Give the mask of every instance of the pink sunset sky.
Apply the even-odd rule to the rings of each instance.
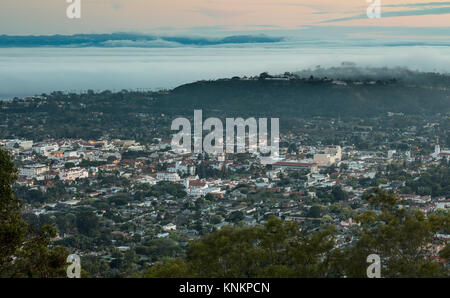
[[[78,20],[71,20],[66,17],[66,9],[69,4],[64,0],[0,0],[0,34],[20,35],[37,34],[107,33],[118,31],[132,31],[148,33],[164,30],[183,30],[199,28],[219,28],[223,31],[245,31],[254,30],[267,32],[285,29],[289,30],[302,28],[302,26],[330,26],[363,27],[371,26],[384,27],[405,27],[412,28],[423,27],[450,28],[450,2],[435,0],[381,0],[382,8],[382,19],[367,19],[366,10],[370,4],[365,0],[171,0],[82,0],[82,18]]]

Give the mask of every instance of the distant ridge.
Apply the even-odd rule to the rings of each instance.
[[[185,46],[189,45],[194,46],[204,46],[228,44],[270,43],[282,42],[283,38],[279,37],[271,37],[263,35],[237,35],[220,38],[211,38],[180,36],[162,36],[127,33],[113,33],[111,34],[86,34],[64,35],[14,36],[4,35],[0,35],[0,47],[46,47],[51,46],[74,47],[123,47],[127,46],[140,47],[156,47]]]
[[[280,75],[270,75],[266,72],[256,76],[226,78],[215,80],[205,80],[182,85],[171,90],[149,91],[128,91],[112,92],[108,90],[100,92],[89,91],[81,94],[60,92],[54,92],[49,95],[50,101],[64,102],[79,101],[88,110],[108,113],[119,119],[129,113],[147,113],[153,115],[179,115],[192,116],[194,109],[202,109],[205,116],[228,117],[268,117],[307,118],[312,116],[335,117],[370,117],[396,113],[410,115],[450,114],[450,76],[445,74],[416,72],[405,69],[366,69],[360,71],[370,71],[371,75],[362,75],[358,78],[342,78],[342,69],[332,68],[335,76],[317,77],[307,70],[296,73],[287,73]],[[29,113],[42,112],[54,114],[56,105],[40,105],[34,109],[32,104],[27,109],[19,105],[15,108]],[[8,113],[15,109],[7,109]]]

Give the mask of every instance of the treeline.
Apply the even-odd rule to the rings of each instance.
[[[380,212],[368,211],[355,218],[362,225],[353,227],[356,237],[346,245],[336,246],[339,234],[333,226],[325,226],[312,233],[303,232],[296,223],[282,221],[273,217],[262,227],[246,227],[238,228],[226,227],[189,244],[186,258],[171,259],[166,262],[155,265],[145,273],[143,277],[180,277],[253,278],[332,277],[367,277],[367,257],[372,254],[380,255],[382,277],[450,277],[448,263],[450,256],[450,248],[448,244],[439,254],[440,261],[433,255],[433,245],[437,245],[434,237],[436,233],[448,233],[450,229],[450,214],[425,217],[422,212],[414,212],[396,208],[398,200],[395,196],[377,191],[366,197],[372,207]]]

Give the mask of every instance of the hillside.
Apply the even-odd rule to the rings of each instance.
[[[312,116],[375,116],[382,113],[391,112],[410,114],[446,113],[450,111],[450,79],[440,84],[428,83],[416,83],[404,82],[394,79],[379,81],[356,81],[352,80],[340,81],[328,79],[295,79],[283,80],[274,78],[263,80],[245,80],[236,78],[229,80],[203,81],[181,86],[159,99],[158,104],[159,109],[170,111],[191,112],[195,108],[207,111],[233,114],[237,113],[282,115],[295,117]]]
[[[0,138],[24,137],[37,140],[49,137],[60,138],[89,138],[109,137],[148,140],[158,136],[169,137],[171,120],[179,116],[192,117],[194,109],[202,109],[205,117],[279,117],[281,121],[305,119],[316,116],[360,120],[387,115],[390,112],[424,116],[450,113],[450,76],[421,73],[421,81],[407,79],[359,80],[349,79],[343,80],[304,78],[288,74],[283,77],[273,78],[266,74],[252,78],[236,78],[211,81],[201,81],[181,86],[172,90],[149,92],[124,91],[118,92],[105,91],[97,93],[92,91],[80,94],[57,92],[29,98],[0,102]],[[290,123],[283,126],[289,129]]]

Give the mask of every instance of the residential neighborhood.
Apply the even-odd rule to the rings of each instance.
[[[357,237],[353,230],[360,225],[356,217],[369,208],[364,195],[375,187],[397,195],[401,202],[398,208],[417,209],[428,215],[448,211],[450,204],[447,185],[441,183],[442,195],[432,186],[428,186],[423,179],[438,168],[448,169],[450,150],[441,147],[436,139],[432,153],[423,154],[410,148],[406,150],[382,147],[368,150],[359,149],[354,145],[312,145],[308,133],[282,133],[279,160],[269,165],[262,164],[258,153],[224,154],[200,154],[171,151],[169,140],[157,138],[150,144],[142,144],[134,140],[106,139],[91,140],[73,139],[49,139],[42,141],[19,139],[4,139],[0,142],[13,156],[18,169],[16,193],[25,203],[25,215],[32,221],[49,223],[57,226],[58,234],[54,241],[70,247],[72,251],[83,256],[94,256],[111,265],[110,275],[114,277],[114,261],[118,254],[131,254],[134,265],[143,268],[159,262],[163,256],[182,254],[188,242],[227,226],[262,226],[271,216],[301,224],[304,229],[313,230],[324,224],[330,224],[340,230],[337,247],[349,246]],[[441,234],[436,240],[436,256],[450,236]],[[83,222],[92,224],[83,228]],[[423,136],[414,136],[419,141]]]

